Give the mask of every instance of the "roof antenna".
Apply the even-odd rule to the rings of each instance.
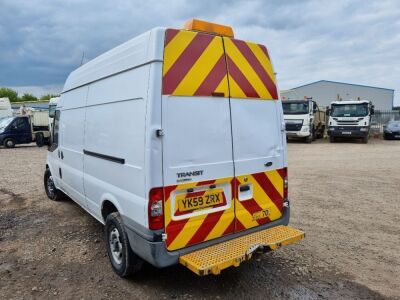
[[[83,50],[82,55],[80,66],[82,66],[85,56],[85,52]]]

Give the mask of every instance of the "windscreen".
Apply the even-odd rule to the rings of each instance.
[[[9,117],[5,117],[7,118],[1,118],[0,121],[0,131],[4,130],[12,121],[15,118]]]
[[[285,115],[296,114],[307,114],[309,111],[309,102],[304,101],[302,102],[283,102],[283,111]]]
[[[387,126],[388,129],[400,129],[400,121],[390,121]]]
[[[366,103],[363,103],[359,104],[334,104],[332,105],[331,114],[332,117],[360,117],[367,116],[368,114],[368,104]]]

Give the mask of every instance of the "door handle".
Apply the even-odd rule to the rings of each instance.
[[[245,192],[250,190],[250,186],[248,185],[244,185],[246,186],[240,186],[240,192]]]
[[[61,159],[63,159],[64,158],[63,151],[61,151]]]
[[[265,167],[269,167],[272,166],[273,163],[272,162],[268,162],[264,164]]]

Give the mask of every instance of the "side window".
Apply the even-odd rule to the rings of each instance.
[[[51,135],[51,141],[49,149],[51,152],[57,149],[59,141],[59,127],[60,115],[60,111],[56,109],[54,117],[52,130]]]
[[[27,122],[26,118],[20,118],[18,119],[17,119],[15,124],[17,129],[20,130],[25,130],[27,127]]]

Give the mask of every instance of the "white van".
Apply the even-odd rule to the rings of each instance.
[[[48,197],[56,201],[65,193],[105,226],[105,236],[108,253],[113,269],[122,277],[138,271],[144,260],[159,268],[180,263],[199,275],[216,274],[230,266],[237,266],[257,250],[268,250],[300,240],[304,233],[287,225],[289,220],[289,202],[287,196],[287,161],[285,127],[273,69],[265,46],[234,39],[231,27],[193,20],[183,30],[155,28],[105,53],[72,72],[66,82],[55,112],[52,144],[49,148],[44,183]]]
[[[13,113],[12,109],[11,104],[8,98],[0,98],[0,119],[3,118],[10,117],[14,114]]]

